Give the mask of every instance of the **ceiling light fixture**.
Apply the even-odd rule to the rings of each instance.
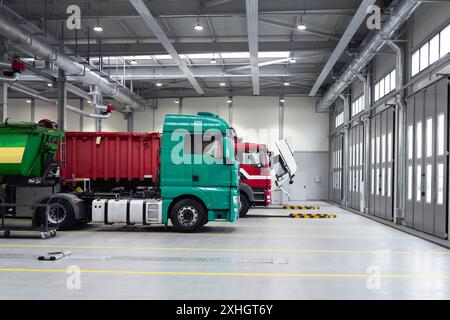
[[[138,63],[136,59],[132,59],[130,62],[131,65],[137,65]]]
[[[202,31],[204,30],[204,26],[200,24],[199,19],[198,17],[197,19],[197,24],[193,27],[195,31]]]
[[[232,100],[230,99],[227,101],[230,105],[232,102]]]
[[[292,57],[293,58],[290,58],[289,62],[292,63],[296,63],[296,59]]]
[[[210,61],[210,64],[217,64],[217,60],[214,58],[213,57]]]
[[[285,101],[284,97],[283,99],[282,97],[280,100],[281,103],[284,103]]]
[[[284,82],[283,85],[286,86],[290,86],[290,83],[288,82]]]
[[[156,84],[157,87],[162,87],[162,83],[158,82]]]
[[[31,103],[31,101],[32,100],[28,99],[27,98],[26,103]]]
[[[307,28],[305,24],[304,25],[303,21],[301,16],[300,23],[301,24],[299,24],[295,27],[299,30],[306,30]]]
[[[47,86],[49,87],[53,87],[53,84],[52,83],[48,83]]]
[[[98,19],[97,18],[97,23],[93,28],[94,31],[97,32],[102,32],[103,30],[103,28],[100,24]]]
[[[220,82],[220,86],[224,87],[225,85],[226,87],[226,83],[224,82]]]
[[[179,104],[179,100],[178,99],[174,101],[175,104]]]

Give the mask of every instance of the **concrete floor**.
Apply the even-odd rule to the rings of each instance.
[[[9,239],[0,238],[0,299],[232,299],[450,299],[450,251],[428,242],[336,207],[322,203],[322,212],[339,214],[337,219],[305,220],[282,217],[294,211],[279,209],[252,209],[248,217],[232,224],[218,222],[208,224],[203,232],[195,234],[181,234],[159,227],[131,227],[91,225],[77,231],[59,232],[57,238],[42,240],[21,234]],[[54,262],[36,261],[39,255],[58,250],[72,250],[72,256]],[[80,289],[72,289],[77,282],[73,275],[66,273],[69,265],[80,269]]]

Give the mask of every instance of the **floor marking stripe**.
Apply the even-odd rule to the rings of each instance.
[[[210,233],[205,233],[184,234],[168,232],[166,233],[159,232],[131,231],[98,230],[96,234],[111,236],[117,235],[138,236],[142,235],[143,236],[155,237],[159,236],[172,237],[209,237],[207,236],[216,237],[231,237],[264,238],[275,238],[298,239],[349,239],[372,240],[417,240],[412,237],[384,237],[376,236],[372,237],[362,236],[350,236],[328,235],[305,235],[301,236],[297,235],[263,234],[232,234]],[[71,232],[66,234],[76,236],[81,234],[85,234],[90,232],[78,232],[80,233]]]
[[[212,276],[235,277],[287,277],[310,278],[364,278],[373,277],[372,274],[337,274],[293,273],[238,273],[216,272],[190,272],[168,271],[139,271],[117,270],[85,270],[81,269],[79,272],[89,274],[106,274],[129,275],[165,275],[188,276]],[[450,279],[450,275],[432,274],[381,274],[379,278],[416,279]],[[47,273],[67,273],[67,269],[58,269],[8,268],[0,268],[0,272],[14,272]]]
[[[267,253],[267,252],[290,253],[334,253],[357,254],[383,254],[414,255],[450,255],[450,251],[400,251],[378,250],[325,250],[303,249],[267,249],[245,248],[200,248],[166,247],[129,246],[99,246],[77,245],[43,245],[21,244],[9,244],[5,245],[1,244],[0,248],[48,248],[71,249],[90,249],[121,250],[144,250],[167,251],[208,251],[231,252],[262,252]]]

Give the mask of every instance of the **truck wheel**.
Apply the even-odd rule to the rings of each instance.
[[[240,196],[240,210],[239,217],[245,217],[247,214],[250,207],[250,203],[248,198],[246,195],[242,194]]]
[[[170,214],[170,218],[174,227],[177,231],[184,232],[195,232],[199,230],[205,223],[207,219],[206,215],[206,211],[202,205],[198,201],[191,199],[184,199],[177,202],[172,208]]]
[[[48,222],[49,226],[53,227],[58,226],[59,229],[69,229],[75,227],[75,218],[74,211],[72,206],[67,199],[55,197],[48,203],[57,203],[60,205],[49,208],[48,218]],[[46,208],[39,208],[38,211],[39,221],[43,221],[43,217],[45,216],[45,212]],[[45,204],[47,200],[43,200],[45,201],[41,204]]]

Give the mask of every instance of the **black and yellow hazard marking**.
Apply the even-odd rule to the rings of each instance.
[[[283,209],[294,210],[318,210],[322,209],[318,206],[292,206],[287,205],[283,206]]]
[[[288,216],[292,218],[307,219],[326,219],[337,218],[337,215],[333,214],[301,214],[293,213]]]

